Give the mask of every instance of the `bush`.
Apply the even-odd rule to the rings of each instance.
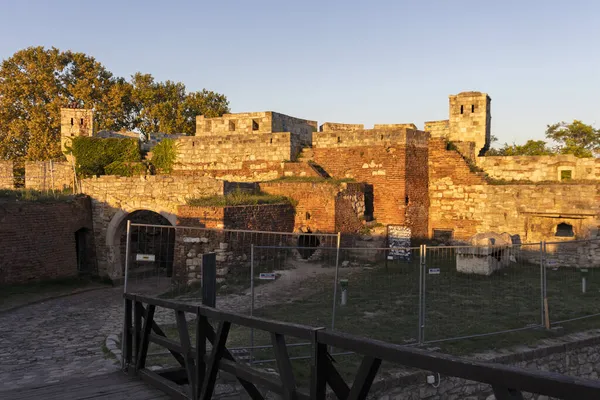
[[[74,199],[75,197],[70,189],[62,190],[40,191],[32,189],[0,189],[0,201],[6,200],[11,201],[36,202],[68,201]]]
[[[88,176],[103,175],[107,173],[105,169],[108,165],[117,161],[124,162],[139,162],[141,159],[139,144],[139,140],[132,138],[107,138],[81,137],[73,138],[71,152],[76,160],[76,167],[78,175]]]
[[[152,158],[151,163],[155,168],[157,172],[170,173],[176,158],[176,149],[175,142],[171,139],[164,139],[152,149]]]
[[[140,175],[144,175],[147,173],[147,169],[146,165],[140,162],[131,162],[115,161],[105,167],[105,173],[108,175],[129,176]]]

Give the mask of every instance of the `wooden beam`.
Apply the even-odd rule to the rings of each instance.
[[[185,369],[186,369],[189,386],[189,395],[192,399],[196,391],[196,387],[197,383],[195,379],[196,376],[195,371],[195,366],[193,356],[191,350],[191,346],[187,322],[184,311],[176,311],[176,316],[177,326],[179,334],[180,342],[185,363]]]
[[[365,400],[367,397],[374,379],[376,376],[381,364],[381,360],[370,356],[365,356],[360,365],[348,397],[349,400]]]
[[[284,336],[280,334],[272,333],[271,338],[279,373],[283,388],[283,397],[287,400],[297,400],[297,392],[295,379]]]
[[[139,371],[145,368],[145,363],[148,350],[149,342],[149,338],[154,316],[155,310],[155,306],[149,305],[144,322],[140,348],[138,352],[137,359],[136,370]]]
[[[327,365],[326,361],[327,357],[327,346],[316,342],[316,334],[312,344],[314,353],[311,362],[311,382],[310,395],[312,399],[319,400],[326,400],[327,371]]]
[[[132,299],[125,299],[125,338],[123,338],[124,342],[125,351],[123,355],[125,359],[125,364],[130,365],[132,361],[132,356],[133,336],[134,332],[133,327],[132,304]]]
[[[196,353],[195,357],[196,361],[196,367],[194,379],[196,383],[193,399],[199,399],[204,381],[206,365],[204,358],[206,354],[206,334],[207,330],[210,325],[206,317],[197,314],[196,325]]]
[[[327,382],[336,395],[338,399],[347,399],[350,392],[350,389],[333,364],[331,357],[328,353],[324,361],[326,373],[326,378]]]
[[[223,356],[228,335],[231,324],[226,321],[222,321],[219,326],[209,360],[201,394],[200,399],[205,400],[210,400],[214,391],[214,387],[219,369],[219,361]]]

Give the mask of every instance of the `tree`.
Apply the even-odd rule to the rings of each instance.
[[[485,154],[488,156],[514,156],[525,155],[529,156],[550,155],[555,154],[553,150],[549,147],[548,147],[546,142],[541,140],[528,140],[524,145],[518,145],[514,143],[511,145],[505,143],[504,146],[499,149],[491,149]]]
[[[139,130],[145,133],[152,132],[175,133],[194,133],[196,114],[203,114],[209,117],[219,116],[229,111],[227,98],[223,95],[205,90],[200,92],[186,93],[184,84],[175,82],[155,82],[151,75],[138,73],[132,77],[132,82],[116,77],[94,58],[83,53],[64,51],[54,48],[46,49],[40,46],[28,48],[18,51],[0,64],[0,159],[29,160],[55,159],[62,157],[60,146],[60,108],[74,104],[79,107],[95,109],[95,126],[100,130]]]
[[[219,116],[229,112],[228,102],[225,96],[205,89],[201,91],[188,93],[183,83],[169,81],[161,82],[155,82],[153,77],[149,74],[136,73],[132,79],[133,102],[136,115],[135,119],[137,127],[145,134],[153,132],[160,132],[169,134],[182,133],[195,133],[195,119],[197,115],[203,115],[210,118]]]
[[[600,153],[600,129],[595,129],[593,126],[585,124],[578,120],[575,120],[569,124],[562,122],[547,126],[546,137],[557,142],[557,152],[564,154],[572,154],[578,157],[591,157],[596,153]]]

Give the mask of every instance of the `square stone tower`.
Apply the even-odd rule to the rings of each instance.
[[[486,93],[476,92],[462,92],[458,94],[449,96],[449,140],[453,141],[474,142],[476,154],[482,155],[489,149],[491,136],[491,99]]]
[[[94,114],[93,110],[72,108],[61,108],[61,148],[63,153],[65,153],[67,147],[70,147],[73,138],[83,136],[92,137],[94,132],[93,121]]]

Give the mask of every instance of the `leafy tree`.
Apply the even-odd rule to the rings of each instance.
[[[142,133],[160,132],[169,134],[182,133],[193,133],[195,129],[195,119],[197,115],[203,115],[209,118],[219,116],[229,111],[228,102],[225,96],[211,91],[204,90],[196,92],[187,93],[184,84],[170,81],[160,82],[155,82],[153,77],[149,74],[136,73],[132,79],[133,90],[132,88],[136,125]]]
[[[593,126],[585,124],[578,120],[575,120],[569,124],[562,122],[547,126],[546,137],[553,140],[558,143],[557,151],[562,154],[572,154],[578,157],[591,157],[596,153],[600,153],[600,129],[595,129]]]
[[[541,140],[528,140],[524,145],[518,145],[514,143],[511,145],[505,143],[504,146],[498,149],[491,149],[485,154],[488,156],[513,156],[526,155],[530,156],[549,155],[555,154],[553,150],[549,147],[548,147],[546,142]]]
[[[85,54],[53,48],[47,49],[41,46],[28,48],[18,51],[0,64],[0,159],[31,160],[55,159],[62,157],[60,146],[60,108],[74,104],[83,108],[95,109],[95,126],[100,130],[139,130],[143,132],[184,133],[194,133],[194,120],[197,113],[210,117],[218,116],[229,111],[227,98],[223,95],[205,90],[198,92],[186,93],[184,84],[169,81],[158,84],[150,74],[135,74],[131,83],[120,77],[116,77],[92,57]]]

